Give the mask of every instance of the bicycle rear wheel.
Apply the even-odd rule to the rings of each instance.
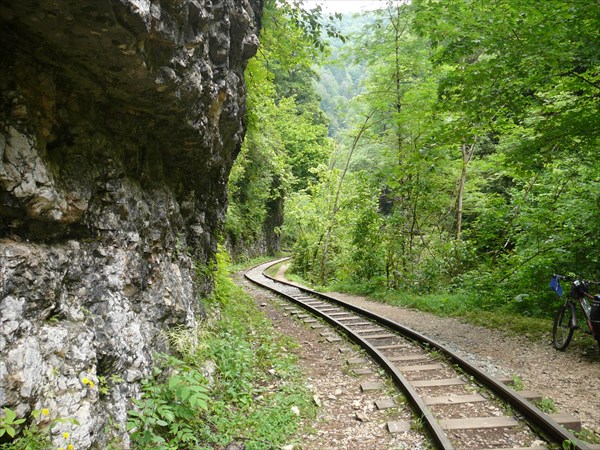
[[[574,324],[575,310],[574,305],[570,302],[568,302],[561,306],[555,317],[553,327],[553,344],[554,348],[561,351],[566,349],[572,338],[574,330]]]

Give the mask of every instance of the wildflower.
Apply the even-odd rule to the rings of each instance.
[[[86,377],[84,377],[81,381],[82,383],[90,388],[92,388],[96,385],[95,384],[93,381]]]
[[[62,434],[63,438],[68,439],[69,439],[70,435],[68,432],[63,432]]]
[[[44,407],[41,411],[42,415],[49,415],[49,409],[45,408]]]
[[[59,447],[58,450],[65,450],[64,447]]]
[[[70,443],[67,447],[67,450],[74,450],[74,446],[71,444]]]

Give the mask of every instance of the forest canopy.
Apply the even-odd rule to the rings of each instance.
[[[286,247],[293,248],[294,270],[313,283],[343,285],[367,292],[381,289],[459,295],[465,304],[487,309],[506,308],[522,314],[543,315],[553,310],[547,283],[553,273],[574,273],[589,279],[600,279],[600,4],[595,0],[562,1],[506,0],[488,1],[460,0],[383,1],[380,11],[326,18],[320,11],[308,12],[268,0],[260,53],[247,70],[250,115],[248,137],[230,183],[229,233],[239,240],[258,236],[268,216],[268,202],[279,197],[286,224],[275,231]]]

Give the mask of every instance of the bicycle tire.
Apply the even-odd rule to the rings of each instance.
[[[573,323],[574,325],[575,307],[570,301],[560,307],[555,316],[553,327],[553,344],[554,348],[561,351],[565,350],[571,341],[574,330]]]

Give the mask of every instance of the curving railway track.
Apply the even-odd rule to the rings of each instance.
[[[318,292],[270,277],[263,272],[286,259],[282,259],[257,266],[244,274],[248,280],[283,297],[292,304],[285,309],[307,323],[324,323],[366,351],[370,356],[388,375],[410,404],[417,421],[424,426],[434,446],[440,449],[502,449],[500,442],[517,442],[515,449],[539,450],[548,448],[590,450],[595,449],[579,439],[559,423],[560,418],[545,414],[528,400],[530,394],[517,392],[505,384],[506,380],[498,380],[488,375],[444,346],[402,325],[360,308]],[[389,421],[386,426],[391,433],[411,429],[413,423]],[[335,334],[322,333],[331,341],[340,340]],[[501,434],[504,438],[499,441],[496,437]]]

